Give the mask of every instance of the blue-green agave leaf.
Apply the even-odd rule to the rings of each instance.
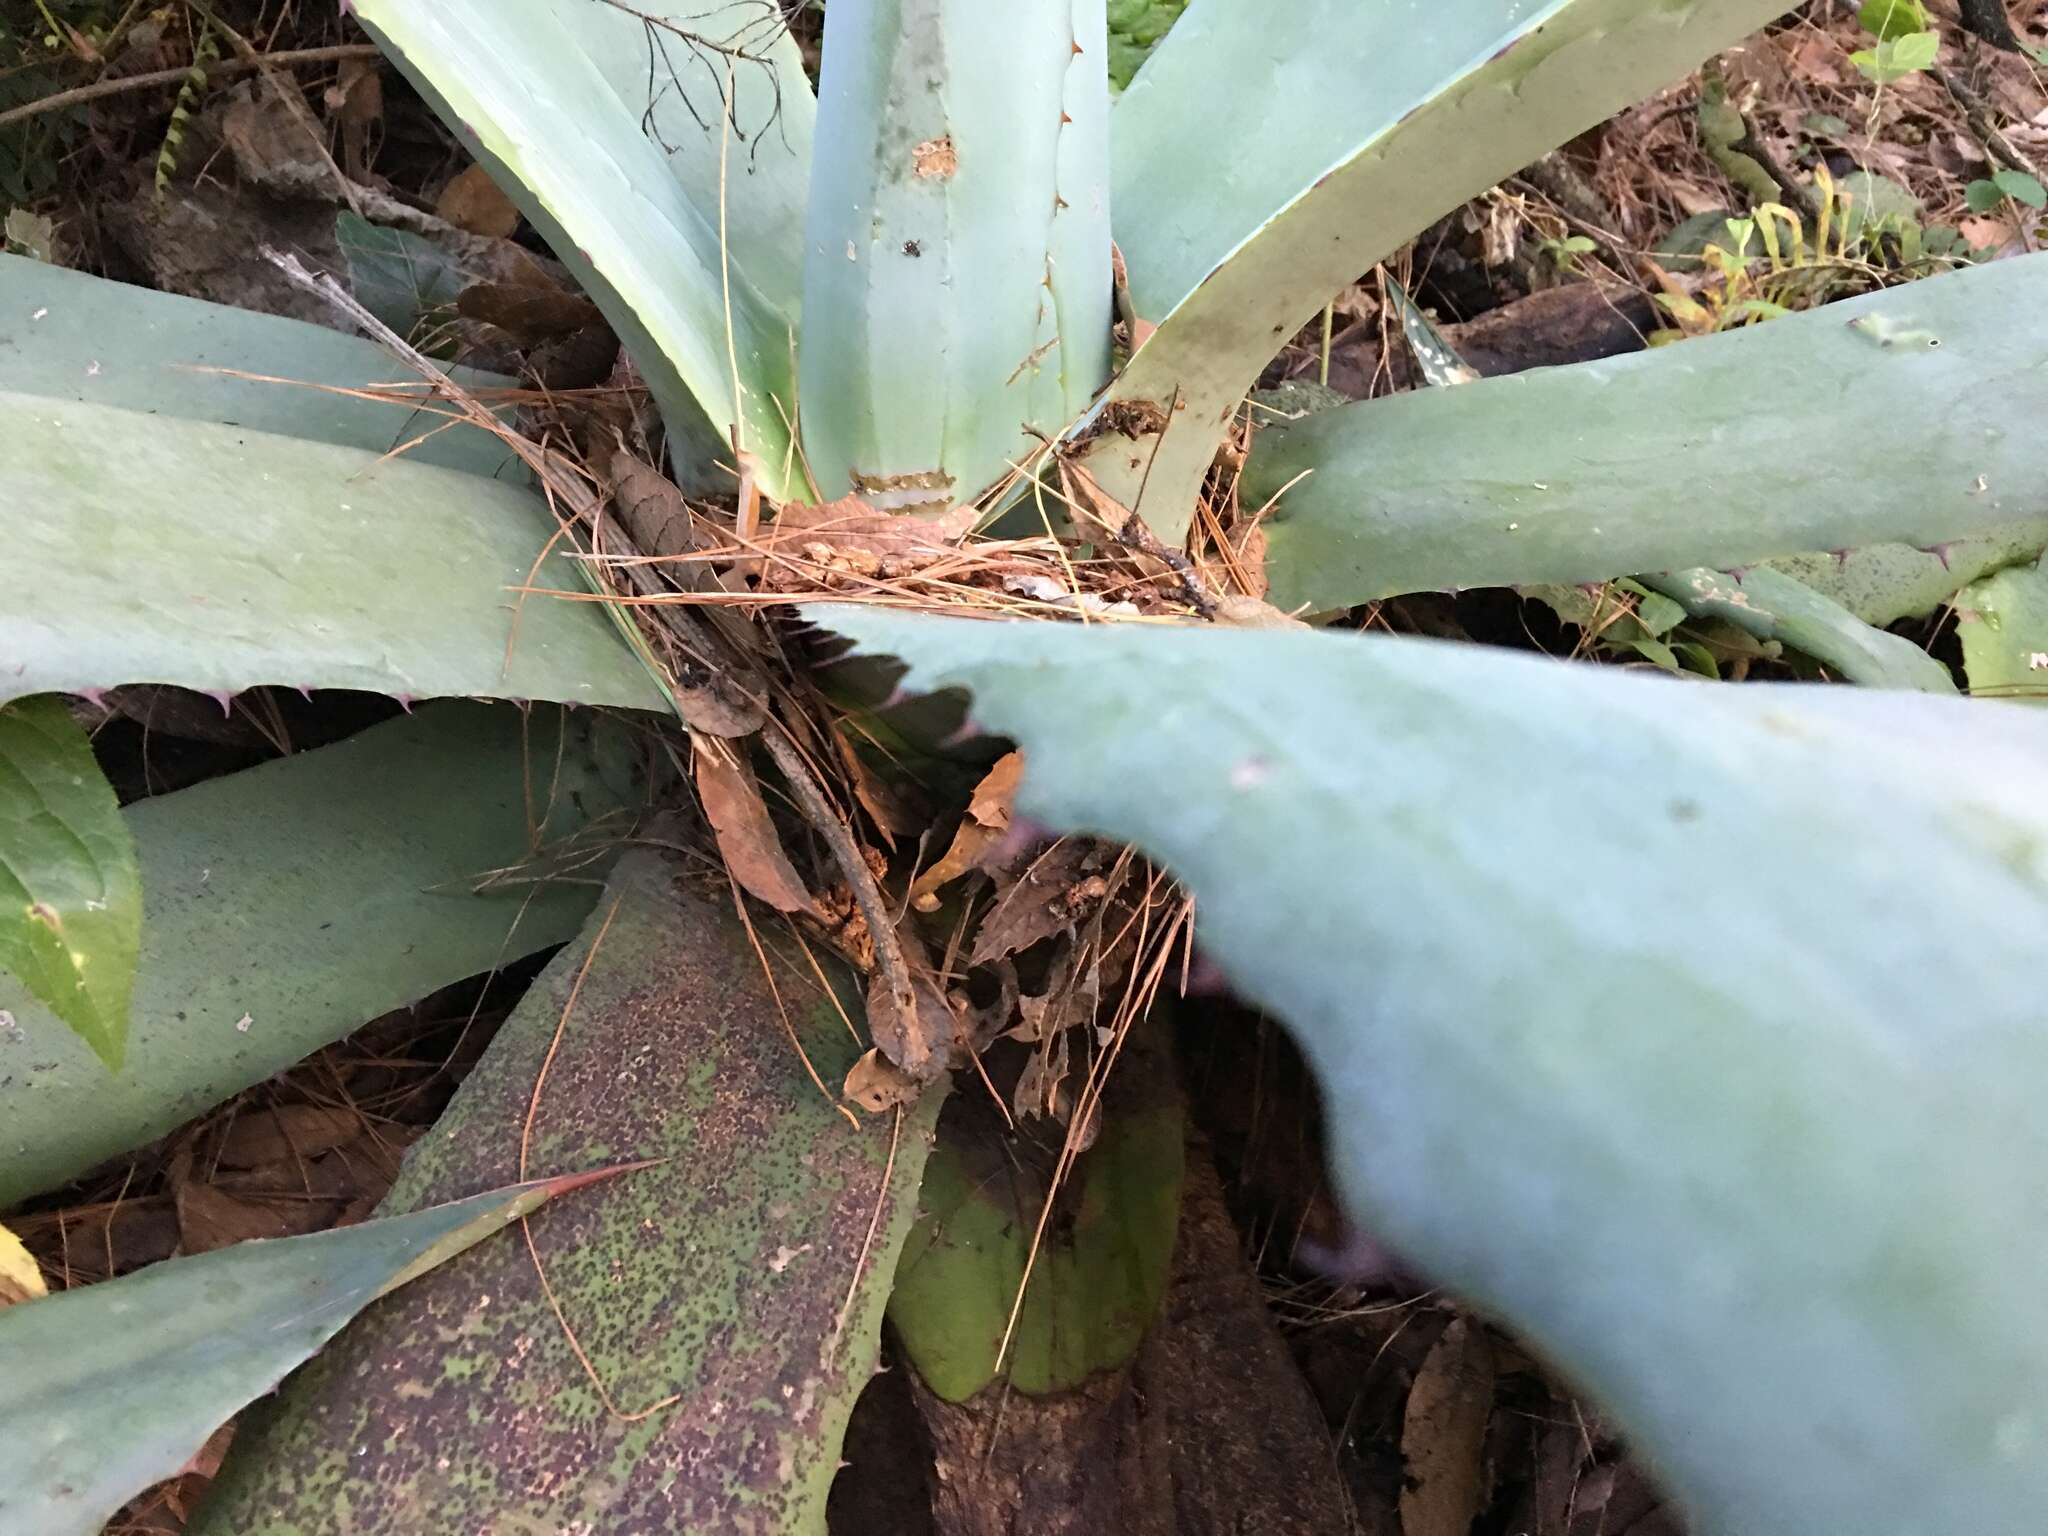
[[[1772,557],[1893,542],[1942,551],[1946,542],[2048,520],[2048,338],[2010,318],[2048,306],[2048,254],[1977,266],[1754,327],[1637,354],[1340,407],[1259,434],[1241,493],[1257,506],[1290,484],[1267,522],[1273,603],[1326,609],[1416,590],[1534,582],[1586,582],[1636,572],[1706,566],[1730,570]],[[1844,405],[1887,429],[1850,444],[1831,439]]]
[[[0,1349],[9,1365],[0,1382],[0,1411],[10,1429],[0,1440],[0,1527],[29,1536],[95,1536],[125,1502],[151,1485],[177,1475],[219,1425],[320,1349],[366,1304],[499,1231],[551,1198],[591,1182],[587,1174],[511,1186],[406,1216],[283,1240],[243,1242],[214,1252],[155,1264],[125,1277],[0,1310]]]
[[[486,431],[408,406],[342,393],[380,384],[414,385],[418,381],[376,344],[320,326],[138,287],[0,253],[0,392],[37,395],[190,421],[230,425],[381,454],[404,449],[408,461],[514,479],[521,468],[503,441]],[[457,369],[456,378],[475,385],[486,378]]]
[[[1111,313],[1106,52],[1103,0],[1030,0],[1008,6],[996,26],[982,0],[839,0],[827,10],[816,169],[805,245],[804,446],[822,497],[858,492],[876,506],[941,511],[973,499],[1069,426],[1108,377]]]
[[[570,937],[589,908],[605,864],[601,843],[564,879],[550,882],[539,851],[612,818],[636,804],[630,738],[599,714],[444,702],[327,747],[129,806],[121,815],[141,869],[143,921],[125,1068],[113,1073],[13,975],[0,976],[0,1208],[50,1188],[173,1128],[386,1012]]]
[[[1186,530],[1203,475],[1245,393],[1286,340],[1334,294],[1445,213],[1790,8],[1783,0],[1441,0],[1425,5],[1369,0],[1297,0],[1280,6],[1194,0],[1113,110],[1112,206],[1136,315],[1159,326],[1118,379],[1109,399],[1172,421],[1155,454],[1113,433],[1100,439],[1090,467],[1127,506],[1144,482],[1143,514],[1162,536],[1176,541]]]
[[[778,497],[797,479],[789,429],[795,417],[796,246],[814,107],[797,52],[773,0],[654,0],[632,5],[583,0],[354,0],[353,11],[582,282],[630,350],[662,409],[680,474],[687,483],[732,486],[733,430],[759,459],[761,488]]]
[[[1166,861],[1197,899],[1198,935],[1240,987],[1294,1028],[1322,1081],[1340,1190],[1351,1217],[1431,1276],[1505,1318],[1596,1393],[1669,1478],[1705,1531],[1777,1536],[1870,1530],[1905,1536],[2031,1531],[2048,1496],[2048,1226],[2039,1217],[2048,1168],[2048,1032],[2038,975],[2048,936],[2048,714],[2012,705],[1800,684],[1709,687],[1441,642],[1311,632],[976,623],[841,607],[811,611],[869,651],[908,657],[913,687],[969,689],[978,720],[1021,741],[1029,758],[1018,807],[1053,826],[1127,838]]]
[[[0,506],[23,510],[8,520],[0,635],[0,701],[37,692],[81,692],[145,681],[228,695],[261,684],[372,690],[405,697],[473,695],[663,709],[661,692],[597,604],[544,594],[581,590],[552,516],[537,495],[518,486],[353,447],[53,396],[0,392]]]
[[[1640,578],[1647,585],[1681,603],[1694,617],[1723,619],[1760,640],[1780,642],[1822,663],[1848,682],[1945,694],[1958,692],[1948,669],[1914,642],[1864,623],[1845,607],[1778,570],[1761,566],[1739,579],[1728,573],[1700,567]]]

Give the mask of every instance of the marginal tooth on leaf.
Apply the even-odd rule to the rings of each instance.
[[[213,698],[221,707],[224,717],[231,717],[233,694],[231,690],[205,690],[207,696]]]
[[[1838,548],[1830,552],[1837,561],[1838,570],[1845,567],[1852,552],[1849,548]]]
[[[978,723],[970,718],[938,743],[940,750],[949,750],[953,748],[984,737],[988,734]]]
[[[1923,547],[1922,552],[1936,556],[1942,564],[1945,570],[1950,568],[1950,551],[1952,544],[1949,540]]]
[[[1212,997],[1227,998],[1234,995],[1234,990],[1223,968],[1198,945],[1195,949],[1183,986],[1183,995],[1189,997]]]
[[[1338,1283],[1359,1286],[1386,1284],[1404,1277],[1402,1262],[1388,1247],[1358,1228],[1350,1228],[1335,1247],[1304,1237],[1296,1243],[1295,1257],[1309,1268]]]
[[[1051,828],[1029,817],[1013,812],[1009,824],[993,850],[989,862],[999,866],[1009,864],[1028,850],[1052,841],[1054,834]]]
[[[1743,566],[1732,566],[1728,568],[1728,573],[1737,585],[1741,585],[1745,577],[1754,567],[1745,565]]]
[[[401,693],[392,696],[399,705],[403,712],[409,715],[413,712],[414,695]]]
[[[76,694],[94,707],[100,709],[105,709],[104,690],[96,687],[83,687],[76,690]]]
[[[313,697],[313,692],[310,685],[295,685],[296,689],[306,701],[310,703]]]

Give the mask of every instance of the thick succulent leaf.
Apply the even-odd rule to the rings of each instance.
[[[1301,0],[1282,6],[1195,0],[1113,111],[1113,209],[1136,314],[1159,325],[1115,384],[1110,399],[1172,415],[1155,455],[1108,436],[1091,463],[1127,505],[1144,479],[1143,514],[1165,538],[1184,534],[1203,475],[1227,425],[1267,361],[1332,295],[1445,213],[1790,8],[1783,0],[1441,0],[1420,7],[1386,0]]]
[[[1004,475],[1076,419],[1108,376],[1111,314],[1106,46],[1103,0],[1023,0],[992,26],[984,0],[838,0],[826,13],[818,157],[807,231],[802,382],[804,448],[821,493],[830,500],[856,490],[876,505],[941,510],[973,498]]]
[[[124,1054],[142,915],[142,899],[135,847],[112,790],[94,760],[90,742],[60,698],[42,696],[0,708],[0,969],[11,973],[84,1040],[109,1066],[118,1067]]]
[[[540,558],[559,534],[543,502],[516,486],[349,447],[51,397],[0,393],[0,506],[36,511],[8,522],[5,603],[0,606],[0,699],[153,681],[226,694],[260,684],[363,689],[410,697],[470,695],[663,708],[661,693],[597,605],[513,590],[578,591],[579,579],[565,558]]]
[[[348,288],[372,315],[400,336],[425,347],[430,340],[433,320],[451,315],[462,291],[475,280],[458,253],[410,230],[378,225],[345,210],[335,218],[335,240],[348,269]]]
[[[549,885],[514,877],[486,896],[472,891],[492,871],[518,871],[542,837],[556,842],[626,804],[633,793],[629,741],[598,717],[447,702],[339,743],[132,806],[123,813],[141,864],[144,919],[126,1068],[113,1075],[12,977],[0,976],[0,1209],[156,1137],[383,1013],[569,937],[590,907],[593,869]]]
[[[2048,546],[2048,517],[2029,522],[2021,522],[1925,550],[1902,544],[1872,544],[1834,554],[1811,553],[1774,559],[1768,565],[1842,605],[1866,623],[1884,626],[1901,619],[1925,617],[1947,602],[1964,586],[2011,565],[2033,562]]]
[[[1758,639],[1780,642],[1828,666],[1848,682],[1953,695],[1957,690],[1949,670],[1912,641],[1866,624],[1838,603],[1777,570],[1758,567],[1739,580],[1725,572],[1696,568],[1641,578],[1647,584],[1683,605],[1695,617],[1724,619]]]
[[[431,1136],[415,1150],[384,1209],[403,1210],[518,1171],[528,1108],[546,1066],[530,1151],[545,1162],[658,1158],[658,1164],[533,1220],[530,1233],[554,1295],[618,1413],[610,1412],[579,1361],[523,1247],[484,1248],[377,1309],[244,1426],[192,1536],[325,1536],[334,1529],[334,1488],[345,1486],[357,1536],[466,1531],[818,1533],[852,1403],[875,1369],[883,1301],[913,1210],[939,1094],[893,1119],[850,1124],[805,1068],[836,1084],[860,1050],[811,966],[763,932],[774,982],[725,898],[655,854],[627,854],[582,939],[555,959],[507,1022]]]
[[[2048,1054],[2038,975],[2048,932],[2048,715],[2010,705],[1798,684],[1714,688],[1440,642],[1278,631],[976,624],[841,607],[812,612],[868,649],[910,657],[912,686],[968,688],[979,721],[1024,743],[1031,761],[1017,805],[1050,825],[1134,839],[1192,886],[1201,940],[1242,989],[1292,1025],[1321,1078],[1341,1192],[1354,1219],[1430,1275],[1504,1317],[1600,1395],[1693,1507],[1701,1530],[1775,1536],[1868,1530],[1915,1536],[2031,1530],[2048,1495],[2048,1231],[2039,1218],[2048,1136],[2038,1105]]]
[[[125,1277],[0,1310],[0,1353],[9,1363],[0,1383],[0,1528],[37,1536],[95,1536],[126,1501],[150,1485],[178,1474],[216,1428],[319,1350],[368,1303],[490,1236],[553,1197],[590,1182],[591,1175],[574,1175],[501,1189],[406,1216],[283,1240],[245,1242],[202,1255],[159,1263]]]
[[[591,0],[354,0],[353,11],[583,283],[634,356],[670,427],[679,470],[693,483],[718,483],[715,462],[733,463],[729,435],[736,422],[761,465],[762,489],[780,496],[795,479],[787,422],[794,421],[794,248],[813,109],[794,46],[769,0],[624,5]],[[730,121],[719,105],[729,59],[733,73]]]
[[[1846,680],[1863,684],[1951,694],[1957,691],[1948,670],[1911,642],[1866,624],[1845,606],[1779,569],[1759,568],[1743,576],[1702,567],[1642,577],[1643,583],[1674,600],[1695,617],[1721,619],[1760,639],[1790,646],[1832,668]],[[1390,298],[1398,309],[1407,341],[1428,384],[1447,388],[1474,382],[1481,378],[1392,276],[1384,279]]]
[[[1963,650],[1965,670],[1972,696],[2048,704],[2048,562],[2005,570],[1963,590],[1956,598],[1957,629]]]
[[[39,395],[196,422],[220,423],[383,454],[405,446],[408,460],[490,476],[514,476],[520,467],[498,437],[472,426],[443,427],[444,417],[333,392],[376,384],[414,382],[379,346],[323,327],[136,287],[0,253],[0,392]]]
[[[1048,1192],[1039,1147],[1019,1147],[1017,1132],[998,1118],[987,1098],[955,1100],[926,1167],[917,1220],[904,1249],[887,1312],[904,1357],[929,1389],[947,1401],[964,1402],[1000,1379],[1006,1388],[1037,1396],[1066,1391],[1132,1360],[1157,1314],[1171,1274],[1185,1165],[1183,1113],[1172,1058],[1141,1038],[1126,1045],[1099,1109],[1099,1136],[1072,1167],[1053,1217],[1040,1227]]]
[[[1576,582],[1699,565],[1728,569],[1776,556],[1885,542],[1927,547],[2023,523],[2048,525],[2048,337],[2010,318],[2048,306],[2048,254],[1973,267],[1759,326],[1632,355],[1346,406],[1259,434],[1241,493],[1256,506],[1304,473],[1267,521],[1273,603],[1324,609],[1417,590],[1533,582]],[[1884,426],[1884,432],[1850,444],[1832,440],[1843,410]]]

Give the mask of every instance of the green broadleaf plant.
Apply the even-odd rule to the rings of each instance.
[[[1866,0],[1858,12],[1858,22],[1865,30],[1881,40],[1894,40],[1905,35],[1931,30],[1931,22],[1922,0]]]
[[[1931,31],[1916,31],[1881,38],[1872,49],[1860,50],[1851,55],[1851,61],[1864,76],[1880,86],[1932,68],[1938,62],[1940,51],[1939,33]]]
[[[2048,192],[2039,180],[2026,172],[2002,168],[1986,178],[1971,181],[1965,188],[1966,202],[1972,212],[1982,214],[1995,210],[2008,198],[2025,207],[2038,210],[2048,206]]]
[[[60,697],[40,696],[0,707],[0,967],[18,977],[113,1069],[122,1064],[142,917],[142,895],[134,842],[119,812],[115,796],[93,758],[90,742]]]

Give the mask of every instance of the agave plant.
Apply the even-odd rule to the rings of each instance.
[[[1509,1321],[1613,1409],[1710,1532],[2019,1532],[2048,1498],[2048,1241],[2039,957],[2048,934],[2048,717],[1961,698],[1876,626],[2001,564],[1998,651],[2038,651],[2048,527],[2048,339],[2017,321],[2048,299],[2048,258],[2028,256],[1635,357],[1345,407],[1253,435],[1240,493],[1269,501],[1272,601],[1300,612],[1426,589],[1643,578],[1688,606],[1740,611],[1882,688],[1697,687],[1490,651],[1292,628],[1048,626],[817,607],[810,617],[950,688],[1029,754],[1020,807],[1051,825],[1125,838],[1162,859],[1197,897],[1201,938],[1238,985],[1296,1030],[1335,1110],[1333,1160],[1350,1216],[1427,1274]],[[1448,0],[1436,5],[1196,0],[1114,101],[1103,0],[1023,0],[996,24],[971,0],[832,0],[815,93],[777,8],[760,0],[354,0],[354,12],[600,302],[658,403],[677,484],[778,506],[852,496],[907,517],[1012,498],[1055,463],[1177,543],[1262,368],[1329,297],[1448,210],[1787,10],[1779,0]],[[584,716],[448,703],[330,748],[115,813],[57,696],[153,682],[221,694],[267,683],[663,711],[671,701],[597,607],[506,594],[573,586],[546,506],[481,430],[421,435],[374,402],[266,381],[360,384],[389,370],[368,344],[0,259],[12,346],[0,347],[0,480],[14,515],[0,653],[12,909],[0,927],[28,1069],[0,1077],[1,1201],[44,1190],[431,987],[563,939],[592,908],[589,886],[547,887],[514,928],[469,882],[632,800],[625,730]],[[486,1245],[349,1331],[241,1443],[199,1531],[471,1527],[815,1530],[922,1171],[927,1120],[851,1134],[796,1074],[732,926],[639,854],[551,967],[390,1202],[398,1210],[525,1174],[533,1081],[563,1049],[623,1119],[565,1124],[536,1149],[551,1159],[672,1158],[561,1213],[559,1305],[603,1323],[587,1381],[507,1245]],[[127,1489],[117,1468],[81,1503],[69,1471],[21,1441],[0,1449],[0,1508],[34,1531],[87,1530]],[[100,1408],[109,1384],[56,1358],[19,1392]],[[751,997],[681,1057],[688,996]],[[829,1011],[797,1024],[827,1076],[849,1048]],[[1886,426],[1881,450],[1830,443],[1843,410]],[[533,763],[549,763],[552,815],[528,815]],[[0,1319],[0,1343],[40,1327],[39,1302]],[[162,1370],[123,1391],[184,1391]]]

